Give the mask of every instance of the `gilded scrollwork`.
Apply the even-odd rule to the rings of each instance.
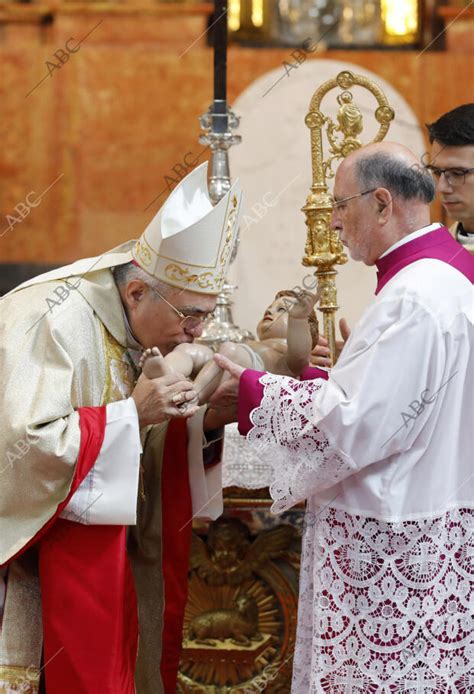
[[[324,162],[323,168],[327,178],[331,178],[335,175],[332,169],[332,164],[335,159],[344,158],[349,154],[362,146],[359,136],[363,129],[363,123],[362,114],[358,106],[352,103],[353,95],[346,91],[336,97],[340,107],[337,113],[337,124],[330,118],[327,119],[327,137],[330,145],[329,150],[332,156]]]
[[[196,694],[202,691],[243,693],[253,691],[255,684],[265,681],[269,692],[276,692],[283,681],[288,687],[291,670],[291,657],[295,637],[297,588],[295,567],[293,561],[298,543],[295,528],[288,525],[281,525],[253,536],[244,522],[237,517],[223,517],[210,524],[206,539],[193,532],[188,591],[189,595],[184,622],[184,641],[178,691],[187,694]]]
[[[177,263],[169,263],[165,269],[165,275],[171,282],[186,281],[191,286],[196,283],[200,288],[205,289],[207,288],[214,289],[216,284],[216,278],[213,273],[209,271],[199,274],[193,273],[186,267],[182,266]]]
[[[354,75],[349,71],[343,71],[338,74],[336,79],[338,86],[344,89],[348,89],[355,84]]]
[[[355,86],[363,87],[372,93],[378,103],[374,116],[380,127],[372,142],[378,142],[384,138],[395,115],[384,93],[376,83],[364,76],[345,70],[323,84],[313,94],[305,121],[311,133],[312,181],[311,191],[303,208],[306,217],[307,235],[303,265],[317,268],[315,272],[318,279],[318,288],[322,297],[319,305],[324,317],[325,335],[328,340],[333,364],[335,359],[335,314],[338,308],[335,277],[337,273],[335,266],[347,262],[347,257],[336,232],[330,228],[332,201],[329,195],[327,181],[334,177],[333,163],[344,158],[364,145],[361,137],[364,125],[361,110],[354,101],[353,95],[350,89]],[[321,108],[322,99],[335,88],[343,91],[336,96],[339,107],[335,119],[324,114]],[[323,148],[323,132],[327,139],[329,156],[325,159]]]
[[[381,106],[375,110],[375,117],[378,122],[382,124],[388,124],[395,118],[395,114],[392,108],[388,106]]]
[[[135,245],[134,250],[134,254],[141,263],[146,267],[150,266],[152,259],[151,253],[147,247],[142,243],[140,238]]]
[[[305,122],[308,128],[319,128],[323,126],[327,119],[319,111],[315,112],[310,111],[305,118]]]
[[[232,250],[232,241],[234,237],[234,229],[237,218],[237,210],[238,200],[236,195],[234,195],[231,203],[232,205],[224,225],[225,232],[225,241],[220,256],[220,263],[222,267],[226,264],[228,257]]]

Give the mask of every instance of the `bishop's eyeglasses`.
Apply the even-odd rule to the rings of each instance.
[[[193,330],[202,325],[203,325],[206,320],[214,315],[214,311],[207,312],[201,316],[197,316],[190,314],[185,314],[168,301],[161,293],[157,291],[154,287],[150,286],[150,289],[163,301],[180,317],[180,325],[190,330]]]
[[[467,175],[474,172],[474,168],[448,168],[444,169],[429,165],[424,168],[430,172],[435,181],[438,182],[443,174],[447,182],[451,187],[459,187],[464,185]]]

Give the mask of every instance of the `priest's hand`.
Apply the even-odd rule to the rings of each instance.
[[[319,335],[318,343],[312,350],[310,358],[310,363],[312,366],[323,367],[331,367],[331,361],[329,357],[330,354],[327,340],[324,336]],[[339,324],[340,332],[343,339],[336,341],[336,358],[338,358],[351,332],[348,324],[346,318],[341,318]]]
[[[245,369],[221,354],[216,354],[214,357],[215,362],[227,373],[227,377],[216,390],[209,401],[210,409],[213,413],[219,412],[220,422],[224,424],[237,421],[238,417],[237,409],[238,401],[238,395],[240,378]]]
[[[167,375],[149,380],[145,375],[141,374],[132,393],[138,413],[140,428],[152,424],[159,424],[172,418],[183,417],[187,418],[195,414],[199,408],[196,404],[188,405],[186,404],[195,399],[197,395],[193,388],[193,384],[182,376],[177,374]]]

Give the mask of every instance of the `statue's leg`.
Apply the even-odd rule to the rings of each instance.
[[[182,344],[177,346],[174,350],[167,354],[165,358],[166,365],[170,367],[174,373],[180,374],[186,377],[190,377],[194,369],[194,359],[192,351],[192,345],[186,344]]]
[[[207,402],[220,384],[222,378],[223,370],[218,366],[214,360],[211,360],[203,367],[194,380],[194,388],[198,395],[199,405]]]
[[[183,351],[175,352],[170,352],[165,358],[157,347],[152,348],[145,350],[140,360],[140,365],[145,376],[151,379],[160,377],[165,375],[178,373],[186,377],[192,373],[193,367],[193,361],[192,356]]]
[[[157,378],[168,374],[173,373],[171,367],[167,364],[160,351],[157,347],[152,347],[144,351],[140,359],[140,363],[139,364],[145,376],[150,379]]]
[[[201,369],[194,382],[200,404],[207,402],[220,384],[230,376],[219,367],[214,360],[211,360]],[[251,358],[247,351],[238,344],[230,342],[224,342],[217,351],[243,367],[248,368],[252,367]]]

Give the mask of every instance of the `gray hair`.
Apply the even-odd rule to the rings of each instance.
[[[124,264],[116,266],[113,269],[114,278],[117,286],[122,287],[132,280],[140,280],[148,286],[153,289],[164,295],[169,294],[173,287],[154,278],[132,262],[129,262]]]
[[[435,186],[431,174],[418,164],[408,165],[405,161],[385,153],[380,152],[359,158],[356,163],[357,175],[364,190],[380,187],[388,189],[394,197],[400,197],[403,201],[418,200],[427,204],[431,203],[435,194]]]

